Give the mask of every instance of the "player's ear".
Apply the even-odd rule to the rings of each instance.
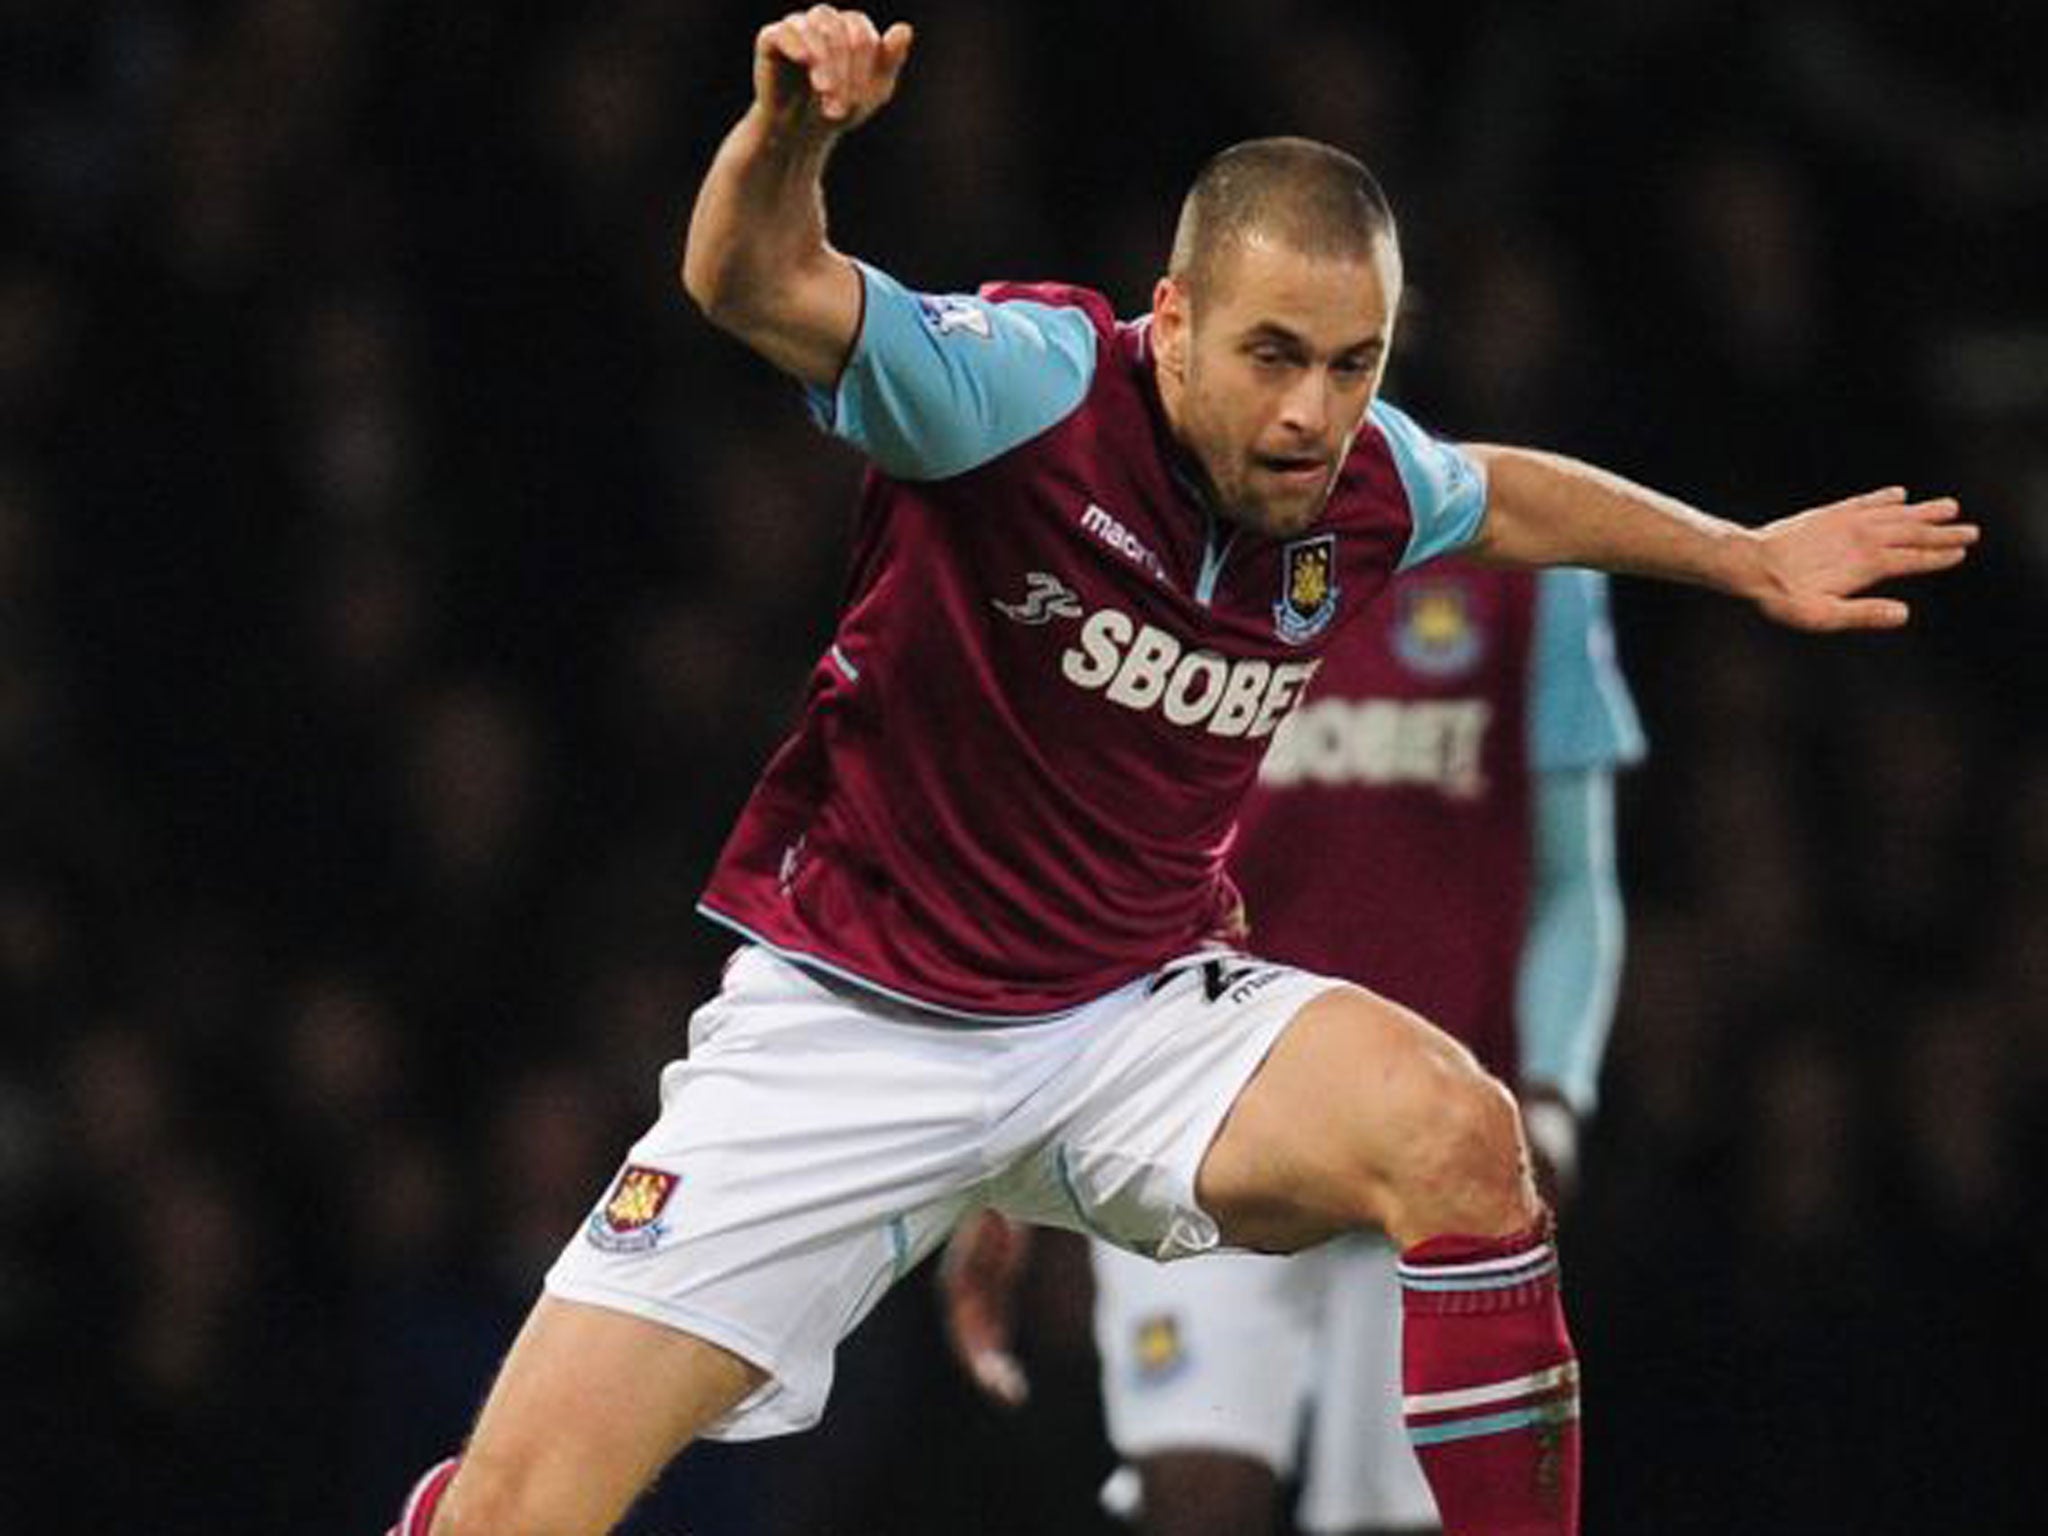
[[[1169,274],[1156,282],[1153,298],[1153,346],[1160,367],[1178,377],[1184,375],[1191,323],[1187,292],[1184,284]]]

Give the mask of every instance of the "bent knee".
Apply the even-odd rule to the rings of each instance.
[[[1339,987],[1322,994],[1301,1010],[1234,1105],[1200,1170],[1196,1195],[1235,1245],[1286,1253],[1350,1228],[1378,1227],[1403,1246],[1441,1235],[1502,1236],[1529,1225],[1537,1210],[1514,1099],[1462,1044],[1409,1009],[1357,987]]]
[[[1538,1206],[1524,1143],[1518,1106],[1510,1090],[1468,1058],[1464,1064],[1447,1063],[1434,1072],[1425,1103],[1410,1109],[1415,1116],[1407,1143],[1392,1172],[1387,1230],[1402,1247],[1440,1235],[1498,1236],[1522,1229],[1535,1218]]]

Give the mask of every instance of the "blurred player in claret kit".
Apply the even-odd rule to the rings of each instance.
[[[1280,139],[1227,150],[1197,177],[1149,318],[1126,324],[1087,289],[1025,284],[935,298],[836,252],[826,238],[823,176],[830,151],[892,97],[911,47],[911,30],[821,6],[764,27],[753,54],[754,100],[721,146],[695,198],[683,261],[684,287],[712,320],[808,387],[820,421],[868,454],[847,601],[788,738],[740,816],[701,905],[745,940],[662,1080],[662,1111],[564,1250],[498,1376],[461,1458],[426,1475],[404,1507],[404,1536],[596,1536],[697,1435],[744,1439],[806,1428],[823,1412],[837,1341],[972,1209],[1089,1230],[1162,1260],[1228,1245],[1291,1252],[1348,1229],[1381,1229],[1403,1253],[1407,1394],[1482,1392],[1497,1416],[1538,1410],[1529,1425],[1422,1450],[1442,1518],[1460,1536],[1573,1529],[1578,1493],[1576,1411],[1546,1213],[1527,1174],[1514,1097],[1423,1018],[1349,983],[1220,951],[1238,902],[1222,870],[1240,800],[1321,656],[1399,569],[1461,547],[1500,563],[1618,568],[1721,588],[1785,622],[1822,629],[1903,623],[1899,601],[1856,595],[1878,580],[1953,566],[1974,534],[1950,503],[1881,490],[1748,530],[1576,462],[1528,450],[1444,444],[1376,397],[1402,278],[1392,215],[1364,167],[1324,145]]]
[[[1518,1085],[1546,1194],[1570,1185],[1580,1119],[1591,1107],[1620,968],[1622,925],[1613,833],[1613,770],[1641,756],[1640,727],[1614,659],[1602,577],[1582,570],[1523,572],[1450,558],[1401,576],[1329,653],[1306,702],[1278,731],[1243,810],[1229,868],[1245,897],[1252,944],[1262,956],[1370,985],[1419,1009],[1471,1048],[1489,1072]],[[1112,1501],[1150,1536],[1257,1536],[1274,1528],[1281,1479],[1300,1473],[1296,1526],[1308,1532],[1412,1532],[1436,1528],[1436,1508],[1407,1436],[1429,1446],[1511,1432],[1488,1399],[1411,1397],[1404,1432],[1399,1280],[1386,1242],[1359,1233],[1290,1258],[1232,1254],[1166,1266],[1093,1244],[1103,1401],[1111,1440],[1136,1476],[1137,1511],[1125,1507],[1128,1473],[1112,1483]],[[1016,1400],[1024,1382],[1007,1337],[1024,1234],[990,1211],[962,1225],[943,1268],[952,1341],[977,1380],[999,1398]],[[1569,1409],[1567,1362],[1540,1380],[1485,1384],[1530,1425]]]

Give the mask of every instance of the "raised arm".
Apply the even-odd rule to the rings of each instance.
[[[1527,449],[1472,444],[1468,450],[1487,470],[1486,516],[1470,552],[1484,558],[1517,565],[1581,565],[1696,584],[1748,599],[1777,622],[1808,630],[1891,629],[1907,622],[1908,606],[1897,599],[1857,595],[1887,580],[1946,570],[1962,562],[1980,530],[1957,520],[1959,505],[1949,497],[1914,502],[1898,487],[1868,492],[1749,529],[1577,460]]]
[[[757,36],[753,62],[754,101],[723,142],[699,191],[689,225],[682,267],[683,287],[709,318],[791,375],[816,386],[833,384],[855,341],[861,324],[862,284],[856,267],[828,243],[822,183],[824,165],[838,139],[870,117],[891,99],[913,39],[910,26],[898,22],[879,34],[867,14],[819,5],[764,27]]]

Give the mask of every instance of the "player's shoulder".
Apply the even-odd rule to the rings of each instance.
[[[1004,279],[983,283],[977,296],[990,303],[1016,303],[1035,304],[1048,308],[1078,311],[1098,333],[1111,334],[1117,329],[1117,319],[1114,307],[1106,296],[1086,287],[1058,281]]]
[[[1437,442],[1431,433],[1400,407],[1377,395],[1369,405],[1365,417],[1352,441],[1349,457],[1353,464],[1369,462],[1396,464],[1415,461],[1419,453]]]
[[[1428,436],[1428,430],[1407,410],[1382,394],[1376,393],[1369,404],[1360,438],[1376,437],[1382,440],[1391,441],[1413,436]]]
[[[1423,448],[1433,440],[1409,416],[1382,398],[1375,398],[1351,441],[1342,470],[1346,485],[1363,486],[1412,504],[1418,492],[1428,491],[1439,476],[1433,476]]]

